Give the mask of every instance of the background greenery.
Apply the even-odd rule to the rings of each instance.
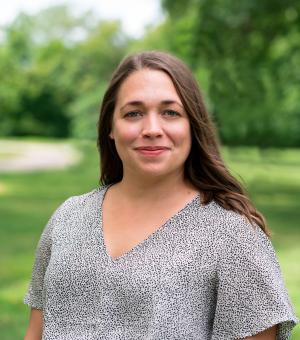
[[[279,0],[226,0],[160,0],[166,18],[160,24],[150,26],[141,39],[134,39],[126,35],[118,21],[102,21],[91,12],[75,17],[67,6],[53,6],[32,16],[21,12],[11,24],[2,29],[2,39],[0,43],[0,136],[38,135],[43,136],[94,138],[98,112],[104,89],[113,69],[126,54],[144,49],[158,49],[169,51],[183,59],[192,69],[202,88],[210,112],[218,127],[222,141],[228,145],[287,146],[300,146],[300,90],[300,2],[296,0],[283,1]]]
[[[274,233],[273,242],[279,258],[290,296],[300,317],[300,233],[299,229],[300,201],[300,2],[296,0],[242,0],[238,1],[230,0],[160,0],[165,18],[160,24],[149,26],[141,40],[125,35],[119,21],[100,20],[90,11],[75,17],[67,6],[53,6],[34,15],[20,13],[13,22],[0,30],[0,138],[30,137],[68,139],[83,151],[84,157],[82,163],[62,171],[49,171],[0,175],[0,275],[0,339],[17,339],[23,337],[27,321],[27,309],[21,302],[29,281],[36,243],[47,220],[59,204],[67,197],[89,191],[97,186],[99,162],[95,144],[97,118],[102,97],[112,71],[126,54],[146,49],[158,49],[171,52],[184,60],[192,69],[200,85],[212,118],[216,124],[223,144],[223,154],[234,174],[243,181],[256,205],[265,215]],[[15,157],[6,150],[0,150],[0,158]],[[299,327],[294,331],[293,340],[300,339]]]

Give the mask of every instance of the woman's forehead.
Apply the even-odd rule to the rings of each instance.
[[[146,69],[142,69],[134,72],[127,77],[123,82],[120,87],[117,98],[118,106],[123,106],[127,103],[131,102],[134,103],[142,102],[143,103],[150,102],[155,103],[172,104],[172,102],[182,104],[179,96],[173,83],[171,78],[164,72],[162,71]]]

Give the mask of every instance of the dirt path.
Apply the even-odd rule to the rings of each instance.
[[[63,143],[29,142],[25,141],[17,141],[1,140],[0,138],[0,172],[21,172],[37,170],[54,169],[62,169],[77,163],[81,158],[81,153],[71,145],[65,142]]]

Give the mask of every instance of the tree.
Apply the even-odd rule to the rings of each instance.
[[[129,39],[122,31],[119,21],[101,21],[88,12],[76,18],[67,6],[54,6],[40,12],[32,17],[21,12],[4,31],[4,40],[0,46],[0,74],[1,78],[0,91],[0,135],[36,135],[62,137],[74,136],[94,138],[96,131],[96,123],[101,97],[104,90],[104,85],[108,80],[111,73],[125,53]]]

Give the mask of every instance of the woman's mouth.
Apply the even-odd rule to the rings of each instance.
[[[136,151],[137,151],[141,154],[145,156],[158,156],[167,151],[169,149],[165,148],[137,148]]]
[[[156,156],[160,155],[164,152],[168,150],[166,149],[161,149],[153,150],[141,149],[137,149],[138,152],[143,155],[148,156]]]

